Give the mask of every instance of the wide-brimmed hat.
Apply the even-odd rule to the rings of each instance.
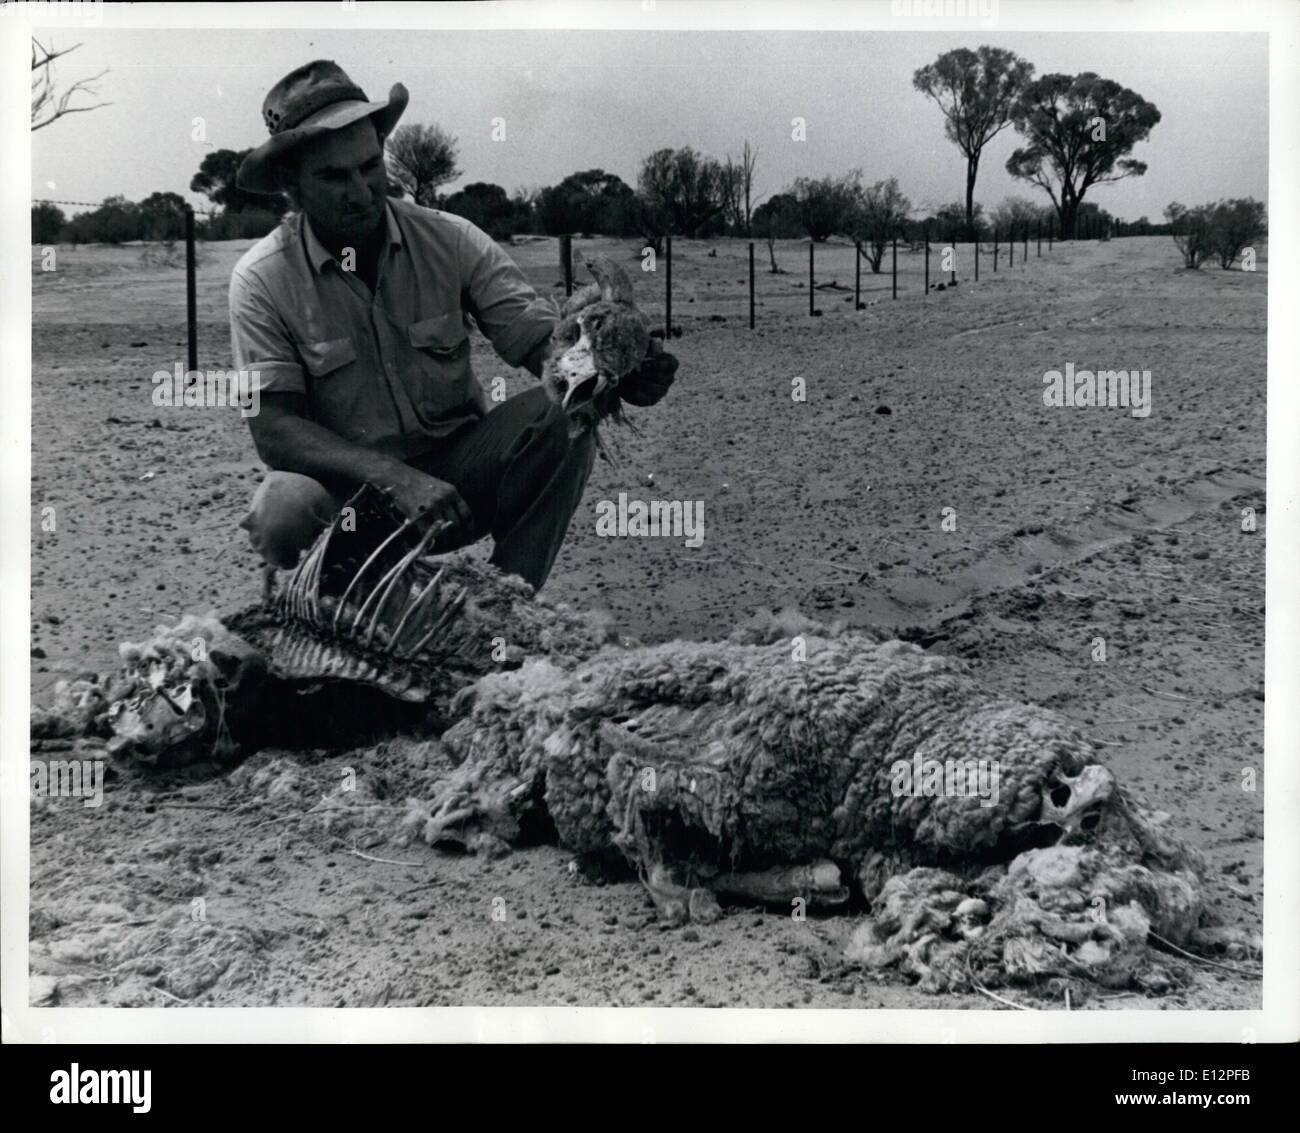
[[[281,80],[271,89],[263,103],[263,116],[272,137],[244,157],[235,182],[240,189],[271,195],[279,190],[274,177],[274,161],[308,139],[348,126],[364,117],[373,116],[381,136],[386,136],[399,120],[409,101],[408,90],[400,82],[392,87],[387,101],[370,102],[364,93],[335,62],[318,60],[300,67]]]

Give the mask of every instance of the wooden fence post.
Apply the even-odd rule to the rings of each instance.
[[[572,294],[573,272],[571,235],[565,234],[559,237],[559,247],[565,292],[566,298]]]
[[[755,327],[755,293],[754,260],[755,247],[751,240],[748,249],[749,287],[749,327],[752,331]]]
[[[892,242],[892,298],[897,300],[897,237],[895,236]]]
[[[928,223],[924,228],[924,246],[925,268],[925,295],[928,299],[929,280],[930,245],[928,231]]]
[[[192,207],[186,204],[185,216],[186,268],[187,340],[187,369],[192,372],[198,369],[196,281],[195,215]]]
[[[994,238],[993,245],[993,267],[995,274],[998,270],[998,260],[999,250],[998,231],[995,225],[993,233]]]
[[[666,310],[665,321],[665,341],[670,341],[672,337],[672,324],[671,320],[672,304],[672,241],[671,232],[666,235],[666,243],[665,248],[666,252],[665,261],[666,268],[665,301]]]
[[[974,279],[977,283],[979,279],[979,258],[980,254],[978,229],[974,229]]]
[[[860,241],[854,241],[855,255],[855,276],[854,299],[854,311],[858,310],[860,306],[861,253],[861,248]]]
[[[814,254],[815,242],[810,239],[809,249],[808,266],[809,311],[809,317],[813,315],[815,307],[814,276]]]

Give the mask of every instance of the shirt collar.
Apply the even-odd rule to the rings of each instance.
[[[305,214],[302,214],[302,229],[304,242],[309,260],[316,271],[320,272],[327,263],[338,261],[318,240]],[[403,242],[400,230],[391,203],[386,203],[385,212],[389,248],[401,247]]]

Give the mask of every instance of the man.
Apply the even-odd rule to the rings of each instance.
[[[558,317],[493,240],[466,219],[390,198],[382,145],[406,107],[409,93],[397,83],[386,102],[371,102],[332,61],[315,61],[295,70],[272,88],[262,107],[271,138],[244,158],[236,181],[241,189],[289,195],[298,214],[249,250],[234,268],[229,295],[234,368],[256,373],[261,411],[248,419],[257,452],[269,468],[243,523],[254,547],[270,565],[288,569],[362,482],[385,491],[402,514],[421,524],[444,521],[453,525],[434,547],[440,553],[493,534],[493,564],[539,588],[546,579],[583,493],[595,452],[590,432],[570,439],[567,416],[537,386],[494,407],[469,369],[469,315],[505,362],[540,375]],[[661,400],[673,380],[678,361],[653,342],[642,367],[619,384],[623,400],[641,407]]]

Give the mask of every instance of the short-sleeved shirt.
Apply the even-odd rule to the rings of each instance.
[[[488,235],[464,218],[395,199],[387,202],[387,243],[381,254],[377,287],[373,294],[354,271],[347,271],[320,243],[301,213],[245,252],[233,271],[229,299],[234,368],[259,374],[251,387],[259,391],[305,394],[309,418],[353,443],[403,459],[419,456],[478,415],[468,336],[470,315],[507,365],[519,366],[549,337],[559,317],[553,304],[537,295],[515,263]]]

